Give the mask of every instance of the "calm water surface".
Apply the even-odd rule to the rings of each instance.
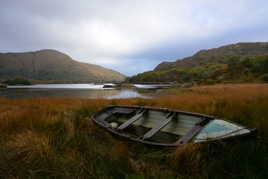
[[[139,90],[133,89],[121,89],[107,88],[103,88],[104,84],[47,84],[39,84],[41,85],[18,86],[10,86],[6,89],[0,89],[0,97],[15,98],[27,98],[46,97],[69,98],[104,98],[108,99],[125,98],[149,98],[150,96],[148,93],[144,94],[140,93]],[[149,87],[152,85],[145,85],[141,86],[135,86],[138,88],[149,89],[153,89],[153,87]],[[151,91],[154,93],[154,90]]]

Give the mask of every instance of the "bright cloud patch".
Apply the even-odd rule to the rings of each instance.
[[[1,40],[0,47],[0,51],[18,51],[35,50],[45,48],[51,48],[60,50],[70,55],[75,59],[85,62],[98,64],[118,70],[126,74],[131,75],[146,70],[150,70],[157,64],[166,59],[171,60],[189,55],[198,49],[208,48],[212,47],[240,41],[268,41],[267,20],[268,2],[264,0],[253,1],[251,0],[227,0],[223,1],[207,0],[194,1],[184,0],[171,0],[167,1],[157,0],[136,0],[132,1],[120,0],[113,1],[101,0],[82,0],[72,1],[60,0],[54,1],[28,0],[26,1],[16,0],[1,2],[0,11],[0,36]]]

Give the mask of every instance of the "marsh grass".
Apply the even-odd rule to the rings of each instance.
[[[154,99],[129,99],[107,100],[101,99],[97,100],[91,99],[86,100],[80,99],[51,99],[47,98],[27,99],[12,99],[0,98],[0,178],[122,178],[242,178],[268,178],[268,85],[262,84],[243,84],[239,85],[222,85],[195,87],[181,93],[181,89],[172,90],[172,94]],[[258,136],[251,140],[238,140],[231,143],[197,144],[187,145],[181,148],[173,149],[163,149],[147,147],[143,145],[124,140],[118,139],[99,127],[93,124],[90,118],[91,115],[109,104],[126,105],[137,105],[169,108],[212,115],[239,123],[249,127],[258,129]]]

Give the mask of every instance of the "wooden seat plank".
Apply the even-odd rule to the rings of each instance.
[[[143,110],[139,112],[134,116],[128,120],[124,123],[119,126],[118,129],[119,130],[123,130],[129,126],[133,123],[141,118],[145,112],[145,110]]]
[[[174,118],[175,114],[174,112],[172,115],[168,114],[166,120],[164,120],[164,121],[159,124],[161,125],[159,125],[154,128],[153,128],[149,131],[143,136],[143,140],[149,139],[150,138],[154,135],[160,130],[164,127]]]

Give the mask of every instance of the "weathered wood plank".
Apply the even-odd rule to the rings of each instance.
[[[185,135],[176,142],[175,144],[180,145],[180,144],[184,144],[188,142],[196,135],[197,135],[197,134],[203,127],[204,126],[197,125],[195,126],[189,131],[187,135]]]
[[[141,118],[145,112],[145,110],[141,110],[143,111],[139,112],[134,116],[130,119],[125,122],[126,123],[121,124],[118,128],[118,130],[123,130],[133,123]]]
[[[172,114],[171,116],[167,115],[170,116],[165,120],[160,123],[160,125],[159,125],[154,128],[153,128],[149,131],[143,136],[143,140],[149,139],[150,138],[160,130],[164,127],[174,118],[175,114],[176,113]]]

